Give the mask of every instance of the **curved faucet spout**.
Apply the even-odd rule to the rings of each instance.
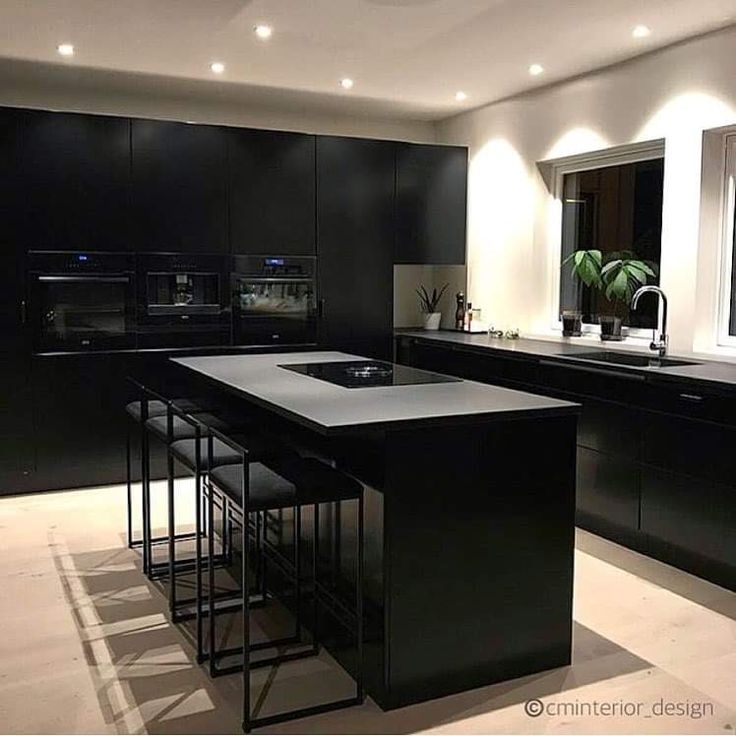
[[[667,311],[668,309],[667,298],[664,292],[660,287],[653,285],[646,285],[639,288],[634,294],[631,303],[631,309],[636,311],[640,297],[646,293],[654,293],[658,295],[662,303],[661,318],[661,323],[658,318],[658,327],[654,332],[654,336],[649,348],[657,351],[661,357],[666,355],[668,346],[667,321]],[[657,338],[657,331],[659,335]]]

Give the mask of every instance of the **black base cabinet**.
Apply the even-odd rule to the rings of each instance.
[[[507,355],[500,350],[467,347],[410,337],[397,338],[396,360],[404,363],[457,376],[576,401],[583,406],[578,427],[576,521],[579,526],[736,591],[736,466],[732,456],[736,443],[736,396],[665,378],[645,380],[637,374],[608,374],[529,356]]]

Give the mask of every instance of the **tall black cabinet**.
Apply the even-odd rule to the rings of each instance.
[[[389,142],[320,136],[317,140],[317,243],[321,316],[321,346],[378,358],[389,358],[392,351],[394,207],[395,183],[395,144]]]
[[[214,126],[147,120],[132,120],[132,154],[134,241],[138,251],[155,252],[228,253],[227,158],[227,129]]]
[[[32,403],[30,393],[30,358],[24,321],[24,300],[23,277],[25,258],[23,243],[24,225],[22,203],[28,193],[22,185],[22,173],[20,133],[21,129],[21,112],[8,111],[0,117],[0,173],[0,252],[3,261],[0,273],[0,387],[0,487],[14,487],[22,476],[32,471],[34,463],[32,440]]]
[[[20,209],[23,225],[20,240],[27,249],[52,250],[124,251],[130,247],[130,121],[123,118],[79,114],[24,110],[17,113],[20,127],[20,154],[21,169],[18,185],[22,195]]]
[[[233,128],[228,134],[229,162],[230,243],[233,254],[272,255],[315,255],[315,136],[295,133]]]
[[[397,147],[396,179],[397,185],[396,262],[403,264],[465,264],[467,176],[467,149],[463,147],[399,143]]]

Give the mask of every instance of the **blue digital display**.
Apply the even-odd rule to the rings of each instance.
[[[284,266],[284,258],[266,258],[264,261],[264,265],[269,266]]]
[[[79,255],[78,254],[77,259],[79,262],[85,262],[89,260],[89,257],[86,255]]]

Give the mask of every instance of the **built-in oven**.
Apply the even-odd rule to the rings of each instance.
[[[138,254],[138,342],[140,348],[188,347],[229,344],[230,339],[230,317],[228,288],[228,257],[210,254]]]
[[[234,271],[231,277],[233,338],[235,345],[304,344],[314,344],[317,340],[317,324],[316,261],[315,257],[269,256],[235,256],[234,261]]]
[[[130,349],[136,347],[135,319],[135,278],[134,257],[128,254],[33,251],[28,253],[27,318],[30,326],[34,353],[79,352]]]

